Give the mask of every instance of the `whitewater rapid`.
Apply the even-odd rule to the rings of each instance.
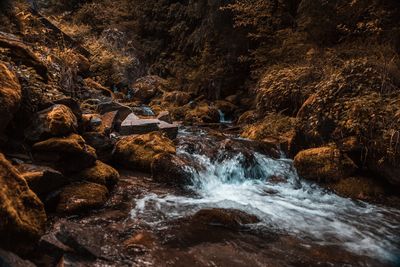
[[[273,159],[261,154],[254,152],[255,163],[251,166],[245,166],[242,153],[231,157],[221,157],[222,161],[212,160],[203,154],[189,153],[182,147],[177,150],[182,156],[190,157],[197,163],[202,166],[202,171],[198,172],[192,169],[193,177],[193,183],[189,188],[197,194],[189,197],[185,196],[149,194],[136,201],[136,206],[130,214],[135,218],[144,218],[150,224],[156,225],[167,220],[175,219],[191,215],[203,208],[229,208],[238,209],[257,216],[262,221],[253,227],[266,227],[307,240],[319,245],[328,245],[341,246],[351,252],[385,261],[395,262],[399,261],[400,249],[399,239],[400,235],[400,211],[393,208],[383,207],[340,197],[313,184],[304,181],[299,178],[291,160],[285,158]],[[274,182],[275,177],[284,178],[286,182]],[[220,151],[222,156],[225,151]]]

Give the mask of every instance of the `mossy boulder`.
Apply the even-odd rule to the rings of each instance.
[[[82,170],[89,167],[94,166],[97,158],[95,149],[86,144],[85,140],[80,135],[72,134],[67,137],[56,137],[40,142],[34,144],[33,149],[35,153],[35,158],[40,161],[51,163],[66,172],[74,172]]]
[[[356,171],[357,167],[352,160],[338,149],[332,146],[327,146],[325,147],[314,148],[301,151],[294,157],[294,164],[300,176],[303,178],[315,181],[324,182],[329,182],[336,181],[351,176]]]
[[[191,164],[184,159],[174,154],[168,153],[162,153],[155,156],[153,161],[151,165],[151,170],[153,179],[158,182],[162,183],[175,185],[180,186],[188,185],[191,181],[193,174],[190,170]]]
[[[176,154],[176,148],[173,142],[163,134],[159,132],[151,132],[151,133],[140,135],[136,135],[128,136],[122,139],[117,143],[113,154],[113,158],[116,164],[120,164],[125,167],[131,169],[136,170],[140,170],[149,172],[151,169],[151,165],[156,155],[163,153],[167,153]]]
[[[76,131],[78,127],[78,122],[77,118],[70,108],[64,105],[58,104],[50,107],[37,113],[32,123],[32,126],[25,131],[25,135],[29,140],[36,141],[51,137],[64,136],[72,133]]]
[[[24,240],[24,241],[37,239],[44,233],[46,220],[46,216],[43,204],[39,199],[34,192],[30,190],[25,180],[20,176],[18,172],[4,156],[4,155],[0,153],[0,235],[0,243],[3,245],[12,245],[8,242],[15,242],[19,240]]]
[[[116,170],[112,167],[98,160],[93,167],[84,170],[75,176],[77,179],[99,184],[104,185],[110,187],[118,182],[119,178],[119,174],[117,170]]]

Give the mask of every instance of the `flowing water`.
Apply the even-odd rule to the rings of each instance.
[[[201,167],[199,171],[187,166],[193,174],[192,185],[187,187],[194,192],[191,196],[149,194],[137,200],[136,207],[131,211],[132,218],[140,218],[152,226],[156,226],[166,221],[188,216],[203,208],[231,208],[238,209],[257,216],[262,221],[252,227],[263,229],[273,229],[277,232],[295,236],[300,239],[312,244],[327,246],[339,246],[345,250],[357,255],[366,256],[385,262],[389,262],[395,265],[399,263],[400,247],[399,241],[400,233],[400,210],[342,198],[315,185],[304,181],[299,178],[293,166],[292,161],[283,157],[276,159],[254,152],[254,163],[249,166],[241,153],[227,157],[224,150],[219,151],[219,156],[212,159],[206,155],[197,151],[189,153],[187,147],[180,146],[177,153],[182,156],[189,157]]]

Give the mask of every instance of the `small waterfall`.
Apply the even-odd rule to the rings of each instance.
[[[242,154],[224,157],[224,151],[220,151],[221,157],[211,159],[205,155],[190,151],[190,153],[182,147],[178,149],[178,154],[193,159],[201,168],[200,172],[193,170],[193,184],[189,188],[198,194],[192,197],[171,195],[161,196],[150,194],[137,201],[136,207],[132,212],[132,216],[146,218],[150,224],[156,224],[169,219],[174,219],[190,215],[203,208],[230,208],[239,209],[259,217],[261,222],[258,226],[272,228],[313,242],[319,245],[337,245],[357,254],[392,262],[399,260],[400,250],[399,238],[400,234],[400,210],[393,209],[350,200],[325,191],[316,185],[302,181],[298,176],[291,160],[283,158],[279,159],[273,159],[258,153],[254,153],[255,161],[249,166]]]
[[[227,120],[225,115],[222,111],[218,109],[218,111],[220,119],[220,123],[224,124],[228,124],[233,122],[231,120]]]

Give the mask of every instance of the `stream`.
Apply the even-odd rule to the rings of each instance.
[[[326,247],[336,257],[341,257],[342,253],[352,255],[357,258],[354,266],[375,266],[376,262],[396,267],[400,262],[400,211],[396,209],[348,199],[340,197],[298,177],[291,160],[282,155],[278,158],[273,158],[254,151],[251,155],[253,159],[250,164],[243,153],[229,153],[220,149],[217,156],[212,158],[201,150],[190,147],[184,142],[179,142],[177,155],[189,158],[198,165],[197,169],[187,167],[192,174],[192,183],[186,187],[189,193],[182,194],[150,192],[136,199],[130,214],[133,220],[138,220],[152,228],[164,231],[170,227],[169,223],[191,215],[204,208],[223,208],[240,210],[260,218],[260,223],[249,225],[245,235],[252,235],[264,242],[263,234],[272,233],[289,238],[295,238],[296,251],[304,248],[311,251]],[[204,147],[217,141],[203,132],[192,132],[187,130],[181,132],[179,138],[192,137],[196,135],[203,137]],[[256,266],[268,266],[267,262],[260,260],[261,264]],[[245,238],[238,243],[246,243]],[[367,260],[362,259],[372,259],[372,263]],[[204,266],[219,266],[210,264]],[[221,243],[227,242],[224,238]],[[265,255],[260,258],[272,256]],[[186,242],[183,247],[188,246]]]

